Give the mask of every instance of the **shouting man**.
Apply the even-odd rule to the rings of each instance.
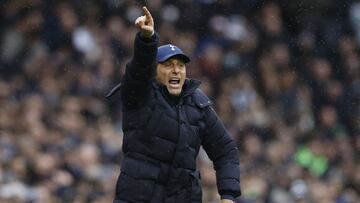
[[[135,24],[139,29],[135,41],[133,58],[127,65],[125,74],[122,83],[113,89],[107,97],[111,97],[118,89],[120,91],[123,114],[123,129],[124,135],[123,146],[124,158],[121,165],[121,172],[116,185],[116,193],[114,203],[202,203],[202,193],[199,173],[196,169],[196,159],[201,145],[215,165],[218,190],[222,203],[232,203],[240,193],[238,148],[229,135],[212,107],[212,103],[208,98],[199,88],[200,82],[196,80],[186,78],[186,64],[191,60],[181,49],[173,45],[169,44],[158,47],[158,36],[154,29],[154,21],[147,8],[143,7],[144,15],[136,19]]]

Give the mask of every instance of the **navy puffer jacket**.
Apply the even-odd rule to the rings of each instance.
[[[121,84],[112,91],[109,96],[120,91],[123,113],[123,127],[124,135],[123,146],[124,158],[121,165],[121,172],[117,182],[116,189],[115,202],[183,203],[198,203],[202,201],[201,186],[199,182],[199,173],[196,169],[196,160],[201,144],[213,162],[216,172],[218,191],[222,198],[233,199],[240,195],[238,150],[235,143],[230,137],[211,106],[211,102],[205,94],[198,87],[201,83],[195,80],[187,79],[180,97],[176,102],[169,97],[165,87],[155,81],[155,75],[156,63],[155,58],[157,51],[158,37],[156,33],[151,39],[142,39],[138,33],[135,40],[134,56],[127,66],[125,75]]]

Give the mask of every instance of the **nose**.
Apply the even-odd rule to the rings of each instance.
[[[178,73],[180,72],[180,67],[178,65],[174,65],[173,68],[173,72],[177,74]]]

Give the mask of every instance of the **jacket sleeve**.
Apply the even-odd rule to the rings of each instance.
[[[238,149],[234,141],[227,132],[223,124],[211,106],[209,106],[204,109],[204,117],[207,130],[204,136],[202,143],[204,149],[213,163],[216,171],[216,175],[218,191],[222,199],[229,199],[233,200],[241,194],[240,187],[240,169],[239,164]]]
[[[156,59],[158,40],[158,36],[156,32],[152,37],[148,39],[144,39],[140,37],[140,33],[137,33],[134,44],[134,52],[133,57],[130,61],[126,66],[125,74],[122,80],[121,87],[121,99],[124,110],[140,108],[149,96],[151,88],[151,84],[155,77],[156,63]]]

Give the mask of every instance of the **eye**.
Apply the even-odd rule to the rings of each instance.
[[[179,66],[180,67],[182,68],[186,66],[185,65],[184,63],[180,63]]]
[[[169,62],[164,62],[163,65],[167,68],[171,67],[171,63]]]

